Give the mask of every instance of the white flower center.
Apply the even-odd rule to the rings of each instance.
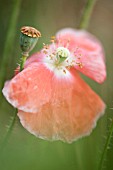
[[[74,60],[71,55],[69,50],[67,48],[63,47],[59,47],[56,49],[51,51],[47,50],[50,52],[47,53],[47,57],[43,59],[45,60],[43,61],[45,64],[47,68],[55,73],[56,76],[61,77],[70,77],[70,73],[69,70],[72,65],[73,67],[74,61]]]
[[[57,54],[59,58],[60,57],[66,58],[70,56],[70,53],[68,49],[63,47],[58,47],[56,51],[56,56]]]

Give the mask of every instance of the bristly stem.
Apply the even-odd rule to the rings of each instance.
[[[112,136],[113,132],[113,121],[112,119],[111,125],[109,129],[109,133],[107,137],[106,141],[102,154],[99,164],[98,170],[102,170],[104,161],[105,159],[105,157],[107,153],[107,151],[109,147]]]
[[[15,112],[13,118],[12,116],[12,120],[9,126],[8,127],[7,133],[6,134],[0,147],[0,152],[2,152],[4,148],[4,147],[6,144],[10,136],[14,126],[16,119],[17,113],[17,109],[15,109]],[[24,68],[24,65],[27,57],[26,56],[22,56],[20,64],[20,70],[21,72]]]
[[[77,28],[82,29],[87,29],[88,25],[91,15],[93,8],[95,4],[96,0],[87,0],[86,4],[84,8],[83,13],[81,17],[80,24],[79,22],[79,27]]]
[[[87,29],[88,25],[91,15],[93,8],[95,4],[96,0],[87,0],[87,2],[82,15],[81,18],[80,23],[78,28],[81,29]],[[107,154],[107,151],[109,147],[113,132],[113,121],[112,119],[111,125],[109,129],[109,133],[107,137],[105,145],[101,156],[98,168],[98,170],[102,170],[103,168],[103,166],[106,154]]]
[[[9,55],[11,55],[13,48],[14,39],[15,37],[16,27],[18,19],[19,12],[20,10],[21,0],[12,0],[12,4],[14,4],[13,7],[11,16],[8,28],[7,36],[6,37],[5,44],[4,48],[3,55],[0,68],[0,100],[2,104],[2,94],[1,92],[5,78],[6,72],[6,68],[8,64],[9,60]],[[14,126],[16,118],[17,110],[18,109],[16,109],[13,117],[6,134],[0,147],[0,154],[2,150],[3,151],[4,148],[10,136]]]
[[[27,56],[22,56],[20,63],[20,72],[24,69],[24,65],[27,58]]]
[[[0,147],[0,152],[1,154],[3,150],[6,145],[7,142],[11,134],[16,120],[17,110],[18,109],[15,109],[13,117],[12,116],[11,121],[9,125],[8,124],[8,129],[6,134]]]

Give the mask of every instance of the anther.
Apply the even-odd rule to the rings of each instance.
[[[63,71],[66,75],[66,71],[64,70]]]
[[[81,68],[83,68],[83,66],[81,62],[76,62],[77,65]]]
[[[52,36],[50,42],[54,43],[55,41],[55,36]]]

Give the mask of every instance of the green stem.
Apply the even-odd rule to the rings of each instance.
[[[22,56],[20,63],[20,70],[21,72],[24,68],[24,65],[27,58],[26,56]]]
[[[6,134],[0,147],[0,152],[1,154],[4,149],[4,147],[5,147],[8,140],[11,134],[14,127],[15,121],[16,121],[17,109],[15,109],[14,116],[13,116],[9,126],[8,127],[7,133]]]
[[[82,13],[81,19],[79,25],[79,29],[86,29],[88,26],[92,11],[95,4],[96,0],[87,0],[86,5],[83,11],[83,15]]]
[[[87,0],[87,2],[83,12],[83,14],[80,21],[79,28],[80,29],[85,29],[89,26],[88,25],[91,15],[91,13],[93,9],[94,5],[96,1],[97,0]],[[113,132],[113,119],[110,127],[109,132],[109,133],[107,137],[105,145],[100,159],[98,170],[102,170],[106,154],[107,154],[107,150],[109,147]]]
[[[0,151],[2,152],[10,136],[14,126],[17,114],[17,109],[15,109],[15,112],[13,118],[12,116],[12,120],[10,124],[7,132],[5,137],[4,137],[3,141],[1,145]],[[24,68],[24,65],[27,57],[26,56],[22,56],[20,64],[20,70],[21,72]]]
[[[109,147],[112,136],[113,132],[113,119],[110,127],[109,132],[109,133],[107,137],[106,141],[102,154],[99,165],[98,170],[102,170],[104,161],[105,159],[106,153],[107,155],[107,150]]]
[[[4,48],[3,55],[1,63],[0,72],[0,102],[2,97],[2,96],[1,92],[5,78],[6,73],[6,69],[9,61],[9,56],[11,55],[13,48],[14,50],[14,45],[13,47],[15,37],[16,29],[17,22],[20,8],[21,0],[13,0],[12,3],[13,5],[14,3],[11,16],[10,21],[8,28],[7,36],[6,37],[5,44]]]
[[[12,0],[12,4],[14,4],[13,7],[11,16],[10,21],[8,28],[7,36],[6,37],[5,44],[4,48],[3,55],[1,63],[0,72],[0,102],[2,99],[2,94],[1,92],[5,78],[6,73],[6,69],[9,61],[9,56],[10,56],[12,52],[14,47],[13,46],[15,37],[16,29],[17,22],[20,9],[21,1],[22,0]],[[0,151],[4,151],[3,150],[11,134],[15,123],[17,111],[17,110],[16,108],[15,113],[10,124],[7,132],[0,147]]]

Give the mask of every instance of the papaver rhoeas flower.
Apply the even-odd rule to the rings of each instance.
[[[106,76],[106,71],[105,66],[103,49],[100,42],[92,35],[86,31],[80,30],[80,31],[72,29],[65,29],[58,32],[56,36],[56,41],[52,40],[53,43],[50,45],[44,45],[44,48],[40,52],[35,54],[29,58],[26,62],[24,70],[19,73],[11,80],[6,83],[4,88],[3,93],[6,98],[14,107],[18,108],[18,115],[20,119],[22,125],[31,133],[40,138],[51,140],[60,140],[65,141],[70,143],[75,140],[79,138],[90,134],[92,130],[96,125],[97,120],[104,112],[105,108],[105,104],[100,98],[81,78],[79,74],[79,71],[98,82],[98,83],[102,83]]]

